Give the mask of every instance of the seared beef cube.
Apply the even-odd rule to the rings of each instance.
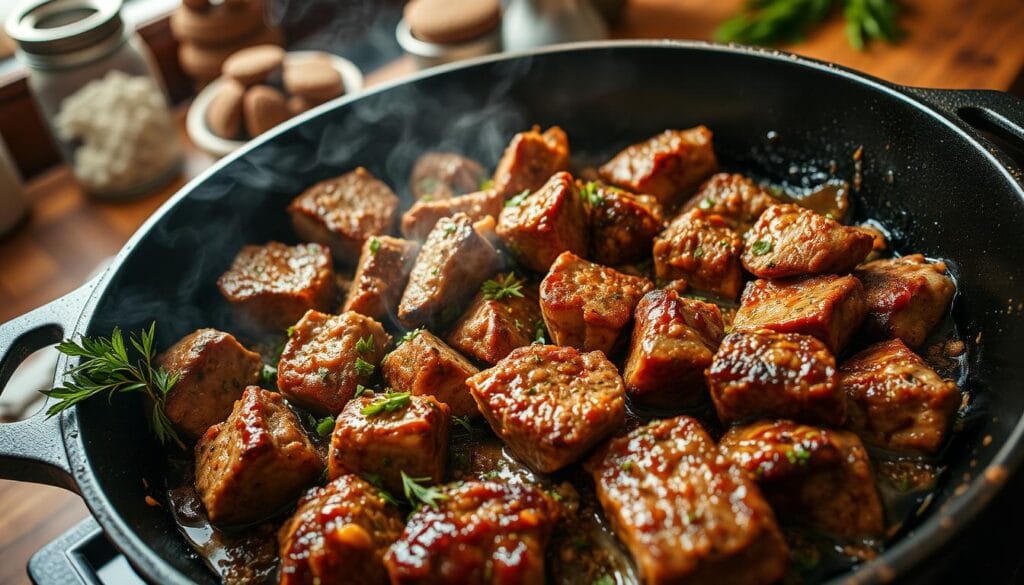
[[[483,292],[478,293],[467,311],[454,326],[446,339],[454,348],[476,360],[493,365],[506,356],[515,348],[528,345],[536,340],[538,329],[543,330],[543,322],[535,290],[521,290],[522,296],[510,296],[495,298]],[[499,275],[496,281],[509,282]],[[508,275],[505,279],[514,279],[514,275]]]
[[[364,243],[357,269],[342,311],[354,311],[383,322],[385,318],[396,314],[398,303],[419,250],[419,244],[412,241],[386,236],[373,236]]]
[[[444,217],[450,217],[460,212],[465,214],[474,222],[487,217],[498,217],[503,207],[503,200],[499,193],[493,190],[488,190],[441,200],[419,201],[401,216],[401,232],[405,237],[420,240],[425,240],[438,221]]]
[[[498,260],[497,253],[491,243],[474,229],[472,220],[462,212],[452,217],[439,220],[425,242],[409,276],[408,283],[399,304],[398,318],[408,329],[424,326],[434,329],[440,329],[455,320],[481,284],[495,272]]]
[[[624,424],[625,411],[623,383],[614,365],[600,352],[582,353],[571,347],[546,346],[537,344],[515,349],[495,366],[468,379],[469,388],[481,411],[495,433],[504,440],[514,454],[535,470],[544,473],[551,473],[577,460],[593,447]]]
[[[644,294],[654,287],[646,278],[628,275],[587,261],[570,252],[565,252],[559,256],[542,282],[540,288],[540,306],[547,328],[556,344],[575,347],[586,351],[599,350],[609,353],[625,327],[631,321],[634,308]]]
[[[291,401],[320,415],[336,415],[354,395],[358,384],[368,384],[392,340],[380,323],[364,315],[350,311],[339,315],[332,315],[310,310],[293,328],[279,361],[277,384],[280,391]]]
[[[733,327],[735,331],[746,331],[764,328],[780,332],[800,333],[813,336],[824,342],[833,353],[839,353],[862,322],[867,311],[862,284],[853,276],[842,276],[829,275],[788,281],[776,281],[758,280],[748,284],[742,296],[741,305],[734,318]]]
[[[657,198],[660,203],[668,208],[674,207],[682,197],[692,193],[703,181],[717,171],[718,166],[712,143],[712,132],[703,125],[686,130],[667,130],[645,141],[629,146],[599,168],[599,175],[607,182],[634,192],[649,194]]]
[[[240,250],[229,269],[218,279],[217,284],[223,296],[236,309],[247,324],[279,330],[283,330],[295,323],[308,309],[329,310],[335,306],[337,291],[334,271],[328,249],[320,244],[311,243],[288,246],[275,241],[262,246],[247,245]]]
[[[817,530],[840,537],[880,536],[884,530],[883,512],[867,453],[858,437],[850,432],[801,425],[787,421],[766,421],[732,429],[721,439],[720,447],[733,463],[746,471],[759,486],[781,521],[807,525]]]
[[[358,259],[364,241],[373,236],[388,234],[394,225],[400,200],[391,189],[361,166],[349,173],[317,183],[295,198],[288,207],[294,229],[302,239],[328,245],[335,259],[343,264],[354,265]]]
[[[961,394],[953,381],[943,379],[900,340],[895,339],[872,345],[843,363],[840,368],[839,382],[848,397],[849,413],[848,427],[860,436],[866,443],[895,451],[933,454],[943,445],[961,401]]]
[[[429,395],[448,405],[454,416],[469,416],[479,414],[466,384],[466,379],[480,371],[473,364],[427,330],[416,330],[394,350],[386,356],[382,364],[382,373],[389,386],[398,391],[410,392],[414,395]]]
[[[412,395],[406,393],[365,394],[350,401],[338,416],[331,439],[328,474],[331,479],[347,473],[379,476],[383,486],[393,493],[403,493],[401,471],[412,477],[429,477],[434,484],[442,480],[447,460],[451,421],[449,407],[430,396]]]
[[[781,204],[769,207],[760,217],[746,237],[746,246],[742,257],[743,265],[752,273],[761,278],[779,278],[830,273],[846,273],[854,269],[871,252],[874,240],[871,235],[857,228],[845,226],[834,220],[793,204]]]
[[[758,489],[743,471],[720,456],[716,445],[694,418],[680,417],[655,421],[611,441],[586,464],[594,479],[599,500],[618,537],[633,557],[643,582],[650,585],[677,583],[695,584],[766,585],[777,582],[787,570],[788,550],[776,524],[773,513]]]
[[[280,394],[250,386],[243,393],[226,420],[209,428],[195,447],[195,476],[196,488],[211,523],[222,525],[242,525],[265,519],[291,503],[322,474],[323,466],[319,455],[305,434],[297,417],[287,406]]]
[[[653,249],[655,272],[659,281],[667,282],[679,279],[685,280],[691,288],[733,301],[740,292],[743,280],[740,258],[743,248],[743,242],[737,233],[720,216],[708,215],[699,209],[694,209],[676,217],[664,231],[655,238]]]
[[[588,209],[591,250],[591,257],[600,264],[616,266],[641,261],[649,256],[653,239],[663,228],[662,207],[653,196],[633,194],[624,190],[594,182],[585,184],[582,191]]]
[[[298,503],[296,511],[279,531],[280,561],[278,585],[311,585],[315,583],[345,583],[355,585],[387,585],[388,577],[383,560],[386,549],[399,538],[405,526],[398,508],[382,499],[380,490],[357,476],[346,473],[325,486],[312,489]]]
[[[853,273],[863,283],[868,312],[864,325],[867,332],[876,338],[898,338],[911,347],[921,346],[929,332],[942,320],[949,308],[955,289],[953,282],[945,273],[945,266],[943,262],[929,263],[920,253],[900,258],[873,261],[863,265]]]
[[[496,168],[493,178],[494,188],[504,199],[508,199],[527,190],[536,191],[555,173],[568,170],[569,160],[569,146],[567,136],[561,128],[554,126],[541,133],[537,125],[529,131],[516,134],[504,152]]]
[[[770,206],[780,203],[773,195],[750,179],[742,175],[719,172],[706,181],[697,192],[684,206],[683,212],[696,208],[710,215],[717,215],[723,218],[739,233],[745,233],[751,228],[763,212]]]
[[[725,331],[720,309],[713,304],[690,298],[680,298],[675,291],[655,290],[645,294],[636,307],[633,335],[624,371],[624,379],[628,396],[636,403],[654,407],[673,408],[692,406],[700,403],[705,395],[704,371],[710,364]]]
[[[777,333],[767,329],[748,332],[734,332],[725,337],[706,374],[708,386],[720,420],[727,424],[739,421],[776,418],[791,418],[803,421],[836,425],[842,424],[846,417],[845,397],[837,379],[835,359],[822,342],[811,336],[789,333]]]
[[[469,481],[446,485],[435,506],[422,505],[409,518],[404,533],[388,552],[385,561],[392,585],[529,585],[545,583],[545,549],[560,515],[559,506],[538,487],[526,483]]]
[[[558,255],[567,250],[583,256],[587,251],[586,211],[571,174],[563,172],[552,176],[539,190],[531,192],[522,198],[518,197],[508,201],[500,213],[496,230],[498,236],[520,264],[537,272],[545,272]]]
[[[262,361],[260,355],[245,348],[231,334],[209,328],[197,330],[178,341],[157,358],[157,364],[180,377],[166,397],[165,406],[166,414],[177,430],[187,437],[194,440],[203,435],[209,427],[226,419],[231,412],[235,401],[240,398],[244,389],[259,382],[262,369]]]
[[[428,152],[419,157],[413,167],[409,180],[409,187],[415,199],[424,201],[433,200],[437,201],[477,191],[483,181],[487,178],[485,169],[476,161],[455,153],[441,152]]]

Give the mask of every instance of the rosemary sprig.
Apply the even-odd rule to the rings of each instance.
[[[482,286],[481,290],[485,299],[490,300],[499,301],[507,298],[516,297],[522,298],[524,295],[522,291],[523,286],[523,282],[517,278],[513,272],[506,275],[499,275],[494,279],[485,281]]]
[[[862,49],[868,40],[897,41],[903,33],[897,23],[899,7],[898,0],[747,0],[744,11],[722,23],[714,34],[717,41],[759,45],[773,45],[801,41],[812,28],[826,19],[837,6],[841,7],[846,21],[846,32],[849,43],[856,49]]]
[[[431,481],[429,477],[412,478],[402,471],[401,475],[404,493],[409,502],[415,507],[418,504],[424,504],[433,508],[437,509],[440,501],[447,499],[447,497],[439,488],[432,486],[424,486],[419,482],[426,482]]]

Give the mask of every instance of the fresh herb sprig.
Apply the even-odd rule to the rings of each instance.
[[[484,282],[481,289],[485,299],[490,300],[498,301],[513,297],[524,297],[523,290],[523,282],[516,277],[515,273],[509,273],[505,275],[499,275],[494,279],[488,280]]]
[[[439,488],[433,486],[427,486],[421,485],[421,482],[429,482],[431,478],[427,477],[412,478],[402,471],[401,475],[404,493],[407,499],[414,507],[419,504],[423,504],[436,509],[439,507],[439,502],[448,498]]]
[[[377,416],[384,413],[392,413],[409,405],[411,401],[411,392],[388,392],[382,397],[364,407],[361,411],[361,414],[366,417],[370,417]]]
[[[897,21],[899,9],[898,0],[747,0],[744,11],[721,24],[714,35],[717,41],[759,45],[773,45],[800,41],[816,26],[830,16],[836,7],[841,7],[846,22],[845,29],[848,41],[854,48],[861,50],[871,40],[896,41],[903,35]]]

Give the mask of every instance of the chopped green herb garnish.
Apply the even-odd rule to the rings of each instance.
[[[322,437],[326,437],[330,436],[334,429],[335,425],[335,418],[332,416],[326,416],[315,423],[315,429],[318,435]]]
[[[704,197],[701,201],[698,206],[702,210],[707,210],[711,208],[715,203],[715,201],[709,197]]]
[[[424,486],[419,482],[426,482],[431,481],[429,477],[412,478],[403,471],[401,473],[404,494],[412,505],[423,504],[436,509],[440,501],[447,499],[447,497],[439,488],[432,486]]]
[[[357,398],[367,393],[373,393],[373,390],[361,384],[357,384],[353,398]]]
[[[771,240],[758,240],[752,244],[751,251],[754,255],[759,256],[766,254],[772,251],[773,247]]]
[[[494,279],[485,281],[482,286],[481,290],[485,299],[497,301],[512,297],[518,297],[522,298],[524,296],[522,290],[523,282],[517,278],[513,272],[506,275],[499,275]]]
[[[630,473],[635,469],[635,464],[630,460],[626,460],[620,463],[620,469],[625,472]]]
[[[590,181],[583,186],[580,191],[582,197],[593,207],[601,207],[604,203],[604,197],[600,190],[599,186],[596,182]]]
[[[616,585],[616,582],[613,577],[609,576],[608,574],[604,574],[593,581],[591,585]]]
[[[406,333],[401,337],[397,345],[399,346],[405,343],[413,341],[425,328],[420,327]]]
[[[458,226],[454,224],[452,224],[447,226],[443,229],[445,235],[450,235],[454,233],[455,233],[458,228]]]
[[[362,415],[368,417],[376,416],[385,413],[392,413],[407,406],[411,403],[411,392],[406,392],[396,393],[392,392],[387,394],[370,404],[364,407],[361,411]]]
[[[361,354],[366,355],[372,353],[375,348],[374,337],[372,334],[358,340],[355,346],[356,350]]]
[[[364,473],[361,477],[366,481],[378,489],[378,496],[387,503],[398,507],[401,503],[388,491],[384,487],[380,475],[371,473]]]
[[[546,332],[545,325],[543,320],[538,320],[535,325],[535,334],[533,343],[542,344],[542,345],[547,343],[546,338]]]
[[[468,435],[472,434],[474,430],[471,423],[468,415],[463,416],[456,416],[452,417],[452,421],[464,431]]]
[[[439,274],[440,270],[438,267],[434,267],[436,268],[431,269],[430,273],[432,276],[436,276]]]
[[[320,367],[318,370],[318,374],[320,378],[322,381],[326,381],[330,374],[330,370],[328,368],[324,367]]]
[[[804,447],[804,446],[800,444],[796,444],[793,448],[793,452],[795,456],[797,462],[801,464],[806,464],[809,460],[811,456],[811,452]]]
[[[261,371],[261,378],[264,386],[272,386],[276,387],[277,368],[263,363]]]
[[[704,251],[703,248],[699,247],[694,250],[693,255],[694,258],[700,258],[704,255]]]
[[[519,205],[530,195],[531,191],[527,189],[509,199],[505,202],[504,207],[515,207]]]
[[[494,187],[494,180],[489,178],[482,181],[479,186],[479,191],[485,191],[490,189]]]
[[[286,330],[286,334],[288,338],[292,337],[295,331],[295,326],[289,326]]]
[[[497,470],[489,470],[483,474],[483,478],[489,480],[493,480],[500,479],[501,473]]]
[[[375,366],[371,363],[366,361],[360,357],[357,357],[355,361],[354,366],[357,375],[364,377],[371,376],[375,370]]]
[[[369,244],[369,249],[372,255],[376,255],[380,248],[381,243],[379,239],[375,237],[371,237]]]

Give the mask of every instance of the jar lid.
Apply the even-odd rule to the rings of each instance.
[[[412,0],[405,6],[404,17],[410,28],[414,37],[424,41],[441,44],[459,43],[481,36],[495,29],[501,21],[501,6],[499,0]]]
[[[30,0],[19,5],[9,16],[6,22],[6,30],[9,36],[16,41],[21,52],[29,59],[51,60],[60,56],[92,49],[111,42],[119,43],[123,36],[124,24],[120,14],[122,0]]]

